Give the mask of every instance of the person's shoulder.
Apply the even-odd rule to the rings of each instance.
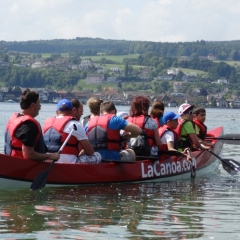
[[[158,126],[155,120],[150,117],[149,117],[146,123],[146,128],[153,129],[159,128],[158,127]]]

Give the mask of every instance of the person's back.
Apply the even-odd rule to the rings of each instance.
[[[49,160],[47,159],[55,160],[59,160],[59,154],[57,153],[46,154],[46,147],[43,140],[42,131],[39,123],[34,119],[38,115],[41,108],[39,98],[39,94],[27,88],[22,94],[20,99],[21,113],[14,113],[8,122],[6,129],[5,137],[5,141],[4,152],[9,155],[29,159],[40,161]]]
[[[129,154],[132,156],[132,151],[121,151],[121,144],[122,144],[120,136],[120,130],[122,129],[128,131],[125,137],[136,136],[141,133],[141,129],[134,125],[129,123],[124,119],[115,115],[116,111],[115,105],[112,102],[108,101],[102,103],[100,108],[100,112],[102,115],[91,118],[89,122],[87,131],[89,139],[95,151],[99,152],[102,156],[103,159],[122,160],[120,159],[130,160],[135,160],[133,155],[130,159],[126,159]]]
[[[73,133],[65,147],[63,149],[60,156],[59,163],[63,162],[68,163],[82,162],[89,163],[99,163],[101,160],[100,154],[94,153],[87,136],[82,126],[79,122],[75,117],[75,113],[73,110],[73,106],[71,102],[67,99],[63,99],[58,102],[57,109],[57,116],[49,118],[45,121],[43,129],[44,135],[44,139],[49,151],[54,151],[60,148],[62,144],[68,136],[72,129],[74,129],[74,125],[76,126],[76,130]]]
[[[149,99],[143,96],[137,96],[132,100],[130,110],[130,117],[128,118],[128,122],[135,124],[140,127],[143,131],[141,135],[136,139],[131,139],[127,141],[127,146],[130,148],[134,149],[135,153],[139,156],[147,156],[154,155],[152,156],[158,155],[158,151],[161,146],[161,141],[159,137],[158,128],[158,126],[156,122],[148,115],[148,111],[150,103]]]

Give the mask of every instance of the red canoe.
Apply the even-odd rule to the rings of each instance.
[[[157,159],[146,159],[130,163],[108,162],[97,164],[85,164],[55,163],[48,176],[46,186],[60,186],[92,184],[112,183],[129,182],[158,181],[181,177],[181,178],[186,177],[190,178],[191,168],[191,164],[182,156],[172,156],[168,154],[163,154]],[[0,183],[1,188],[8,187],[29,187],[38,174],[47,169],[50,163],[44,162],[40,163],[35,161],[12,157],[0,153]],[[196,151],[191,153],[191,157],[196,160],[193,161],[197,171],[196,174],[198,176],[207,172],[215,170],[219,165],[219,161],[216,161],[216,157],[208,151]],[[215,137],[221,136],[223,132],[222,126],[207,132]],[[221,142],[216,141],[213,152],[219,155],[221,154],[222,146]]]

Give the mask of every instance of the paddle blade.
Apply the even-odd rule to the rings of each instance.
[[[49,172],[48,169],[47,170],[42,172],[36,177],[32,183],[30,188],[33,190],[36,190],[44,188],[46,184],[48,173]]]
[[[240,170],[240,163],[232,159],[221,159],[223,168],[230,174],[232,175],[236,175]]]

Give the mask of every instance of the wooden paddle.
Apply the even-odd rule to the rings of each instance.
[[[32,183],[30,188],[33,190],[36,190],[41,189],[45,187],[48,175],[53,166],[53,164],[57,161],[52,161],[50,165],[46,170],[42,172],[36,177]],[[73,128],[68,135],[68,136],[65,140],[58,152],[60,154],[63,149],[67,143],[71,136],[73,132],[77,130],[77,128],[75,124],[73,124]]]
[[[219,159],[222,163],[223,168],[230,174],[232,175],[236,175],[240,170],[240,163],[232,159],[224,159],[219,156],[212,151],[208,149],[209,152]]]
[[[240,134],[226,134],[224,135],[223,135],[219,137],[214,137],[208,136],[204,139],[207,140],[216,140],[226,144],[240,145]]]

